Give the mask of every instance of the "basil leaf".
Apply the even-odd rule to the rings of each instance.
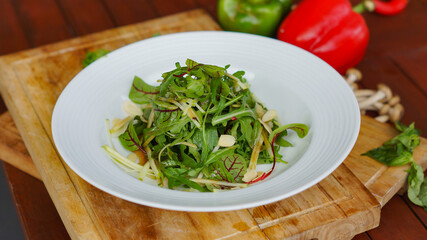
[[[168,180],[168,186],[171,190],[172,189],[179,186],[184,185],[197,190],[201,192],[205,192],[207,190],[198,184],[182,176],[186,173],[186,170],[179,168],[164,168],[162,171],[167,178]]]
[[[380,147],[369,151],[361,155],[368,156],[380,162],[389,166],[397,166],[404,165],[412,161],[412,152],[414,148],[420,144],[419,136],[420,132],[417,128],[416,130],[414,123],[407,127],[399,122],[395,123],[397,129],[402,131],[401,133],[390,140],[386,142]]]
[[[411,167],[408,171],[409,172],[408,179],[409,186],[408,191],[408,198],[415,204],[420,206],[424,206],[419,196],[421,188],[422,183],[423,185],[424,177],[423,171],[421,167],[421,166],[414,162],[412,162]],[[425,194],[423,191],[423,195]]]
[[[421,183],[420,191],[418,197],[420,200],[425,211],[427,211],[427,178],[424,178],[424,180],[422,184]]]
[[[412,153],[404,149],[402,144],[396,144],[398,145],[390,146],[385,146],[374,149],[362,154],[364,156],[368,156],[388,166],[399,166],[404,165],[412,161]]]

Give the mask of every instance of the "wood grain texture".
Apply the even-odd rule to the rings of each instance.
[[[367,233],[361,233],[363,234],[359,234],[355,236],[352,240],[371,240],[371,239]]]
[[[400,196],[403,198],[405,202],[416,216],[425,228],[427,229],[427,211],[424,210],[424,208],[416,205],[411,202],[408,197],[406,193],[404,196]],[[424,173],[426,177],[427,172],[425,171]]]
[[[36,178],[41,179],[41,177],[34,164],[13,121],[12,117],[7,113],[3,113],[5,114],[0,115],[0,135],[2,136],[0,139],[0,158],[5,161],[26,173]]]
[[[39,181],[33,182],[35,178],[17,169],[6,163],[2,163],[2,166],[6,174],[6,178],[9,182],[10,189],[16,203],[27,202],[27,205],[16,204],[15,206],[19,214],[24,233],[26,239],[37,240],[56,239],[65,240],[70,239],[60,218],[44,186],[43,182]],[[27,226],[33,222],[38,222],[38,224],[34,226]],[[11,183],[17,183],[21,187],[17,187]],[[56,231],[52,231],[53,228]]]
[[[119,26],[125,25],[150,19],[160,16],[148,0],[134,1],[136,0],[123,0],[119,1],[115,0],[104,0],[106,7],[112,18],[115,23]]]
[[[0,25],[0,36],[8,36],[6,37],[0,37],[0,55],[1,55],[17,51],[29,47],[29,43],[26,38],[23,30],[21,26],[18,18],[13,7],[13,6],[9,0],[0,0],[0,14],[1,18]]]
[[[159,15],[163,16],[181,12],[197,8],[198,6],[197,2],[194,0],[185,0],[175,1],[155,0],[150,0],[151,3],[154,8]]]
[[[426,96],[427,94],[427,68],[426,70],[427,62],[427,46],[415,49],[410,51],[398,52],[389,55],[395,64]]]
[[[25,33],[30,44],[30,46],[37,46],[58,41],[72,37],[73,35],[69,30],[69,28],[61,12],[59,7],[54,0],[41,0],[37,1],[29,0],[18,0],[14,1],[11,1],[18,16]]]
[[[50,194],[72,238],[79,239],[115,239],[120,236],[125,239],[136,238],[176,238],[180,239],[197,238],[228,238],[232,239],[251,238],[257,239],[308,238],[328,238],[345,239],[378,225],[380,206],[376,200],[364,187],[345,165],[340,166],[336,171],[314,187],[307,190],[300,194],[274,204],[251,209],[231,212],[207,213],[196,213],[176,212],[145,207],[127,202],[107,194],[93,187],[82,180],[65,165],[54,151],[51,139],[50,126],[51,113],[57,97],[68,82],[81,68],[80,63],[84,53],[89,49],[104,48],[112,50],[134,41],[152,36],[156,32],[165,33],[194,30],[219,30],[218,26],[204,13],[199,10],[137,25],[120,28],[4,57],[0,59],[0,73],[5,81],[1,82],[2,93],[33,159]]]
[[[382,211],[381,216],[381,225],[377,228],[369,231],[369,235],[374,239],[394,239],[415,240],[426,239],[427,234],[427,230],[417,218],[416,216],[412,214],[409,208],[404,202],[400,197],[394,198],[389,202],[390,207]],[[394,220],[397,215],[400,221],[396,224]]]
[[[31,103],[27,97],[15,75],[10,68],[4,68],[8,65],[2,58],[0,61],[0,75],[9,79],[6,84],[3,80],[0,84],[3,98],[17,125],[18,129],[23,135],[23,139],[32,157],[50,195],[68,231],[72,238],[79,239],[100,239],[98,233],[93,231],[95,227],[92,221],[86,212],[86,210],[70,179],[51,142],[46,136],[46,132],[38,119],[37,115],[34,111]],[[32,148],[28,147],[29,143],[33,144]],[[6,87],[10,91],[5,91]],[[26,108],[26,112],[21,110]]]
[[[427,23],[426,19],[427,5],[427,0],[411,0],[404,11],[397,15],[389,17],[367,12],[363,14],[365,20],[370,31],[370,40],[365,57],[371,57],[387,55],[393,52],[397,52],[410,50],[422,47],[425,47],[427,40]],[[351,0],[353,6],[361,2],[357,0]]]
[[[85,0],[58,0],[58,4],[61,10],[64,14],[68,23],[71,27],[76,35],[78,36],[87,34],[108,29],[114,27],[113,22],[104,6],[103,2],[100,0],[93,0],[89,1]]]
[[[214,0],[196,0],[199,6],[203,6],[203,9],[207,11],[213,19],[217,21],[217,9],[218,1]]]

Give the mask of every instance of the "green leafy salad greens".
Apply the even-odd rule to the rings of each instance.
[[[160,186],[172,189],[206,191],[218,191],[241,188],[262,180],[269,176],[278,162],[286,163],[279,151],[281,147],[292,147],[291,143],[285,140],[289,130],[295,131],[300,138],[306,137],[309,129],[306,125],[297,123],[280,126],[274,110],[269,110],[251,93],[243,71],[238,71],[233,74],[227,72],[229,65],[225,67],[203,64],[187,59],[185,67],[177,63],[174,70],[163,73],[160,86],[151,86],[138,77],[134,78],[129,95],[131,102],[124,103],[123,108],[129,115],[125,118],[112,120],[112,127],[107,119],[109,134],[117,136],[122,146],[131,152],[127,158],[119,154],[110,140],[111,147],[103,146],[108,155],[125,171],[141,180],[148,178],[154,179]],[[272,168],[265,172],[257,172],[256,168],[257,164],[272,164]]]
[[[108,54],[110,51],[103,49],[98,49],[100,50],[92,51],[88,51],[85,56],[86,57],[82,60],[82,64],[83,68],[87,67],[89,65],[100,58]]]

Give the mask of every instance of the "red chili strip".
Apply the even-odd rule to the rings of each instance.
[[[406,7],[408,3],[408,0],[392,0],[388,1],[378,0],[373,0],[375,7],[374,11],[379,14],[388,16],[395,15],[403,11]]]
[[[247,183],[250,184],[255,183],[263,180],[269,176],[273,171],[275,167],[276,163],[274,147],[274,143],[277,137],[280,133],[277,133],[274,137],[271,144],[271,148],[273,153],[273,164],[272,169],[271,169],[267,172],[264,173],[259,177]]]

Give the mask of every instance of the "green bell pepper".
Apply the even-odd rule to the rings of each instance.
[[[280,22],[289,11],[293,0],[218,0],[218,19],[221,26],[224,30],[250,33],[267,36],[274,36]]]

